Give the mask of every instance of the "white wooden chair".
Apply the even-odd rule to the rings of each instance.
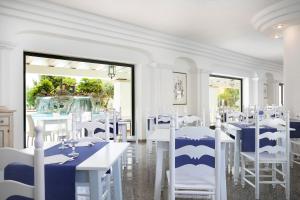
[[[40,129],[35,130],[36,135],[34,155],[30,155],[22,152],[18,150],[10,148],[0,148],[0,171],[4,171],[4,170],[9,164],[18,163],[34,167],[34,186],[24,184],[16,181],[10,180],[4,180],[0,182],[0,200],[5,200],[10,197],[16,195],[20,196],[34,199],[39,200],[45,200],[45,192],[44,159],[43,138],[42,133]]]
[[[226,120],[227,124],[229,122],[240,122],[246,120],[247,116],[245,113],[237,111],[228,111],[230,112],[226,112]]]
[[[159,114],[161,115],[157,115],[156,118],[156,128],[161,129],[168,129],[170,128],[170,124],[171,118],[169,115],[165,115]]]
[[[34,121],[32,117],[32,115],[28,114],[26,116],[26,133],[27,135],[26,140],[27,138],[26,144],[28,148],[29,146],[29,141],[31,140],[30,146],[32,146],[34,143],[36,133],[35,132],[35,128],[36,126]],[[53,133],[53,131],[44,131],[46,132],[42,132],[42,136],[44,141],[47,141],[49,136],[51,142],[55,141],[54,140]],[[45,130],[45,129],[46,128],[42,129]]]
[[[105,121],[93,121],[77,122],[76,126],[76,130],[80,133],[85,131],[86,130],[88,134],[87,136],[82,138],[82,140],[87,140],[90,138],[100,138],[104,140],[109,141],[112,136],[113,138],[113,134],[111,133],[110,132],[110,126],[111,126],[109,122],[109,115],[107,112],[105,119]],[[96,133],[95,132],[96,130],[100,131]]]
[[[230,135],[234,135],[230,132],[234,130],[232,130],[229,128],[228,127],[228,123],[234,123],[241,122],[245,121],[248,122],[249,117],[247,113],[245,113],[237,111],[227,111],[226,113],[225,111],[226,121],[222,126],[223,127],[225,132]],[[229,143],[226,147],[226,159],[227,163],[228,171],[230,174],[232,172],[232,168],[234,164],[234,154],[237,149],[235,148],[235,144]]]
[[[276,184],[283,186],[285,189],[286,195],[286,199],[290,198],[290,167],[289,151],[290,139],[289,116],[288,111],[285,115],[285,130],[281,130],[274,133],[268,132],[260,133],[260,124],[262,123],[260,120],[259,112],[256,113],[255,144],[255,152],[241,152],[241,160],[242,164],[241,177],[242,186],[244,187],[246,183],[255,188],[255,198],[259,200],[260,184],[272,184],[274,188]],[[270,140],[276,140],[276,146],[268,146],[260,147],[260,139],[268,138]],[[273,168],[268,168],[266,167],[262,168],[261,164],[265,165],[263,166],[271,164]],[[249,163],[253,163],[254,168],[250,167]],[[248,178],[254,178],[254,182]],[[279,180],[279,176],[283,177]],[[276,167],[281,166],[281,169]]]
[[[27,140],[26,143],[27,147],[29,147],[29,142],[31,138],[31,140],[30,146],[32,146],[34,144],[34,140],[36,135],[35,131],[35,127],[34,122],[31,115],[26,115],[26,129],[27,127],[26,132],[27,139],[26,137]]]
[[[215,133],[215,143],[214,148],[208,146],[204,144],[196,147],[192,145],[184,145],[181,147],[176,149],[175,144],[175,140],[178,136],[182,138],[186,134],[182,133],[187,130],[193,130],[193,127],[188,127],[184,130],[179,129],[177,132],[175,129],[174,120],[171,121],[170,144],[169,148],[170,158],[170,164],[169,162],[170,169],[167,173],[168,180],[169,194],[169,200],[173,200],[177,197],[184,198],[208,198],[220,200],[220,195],[221,187],[220,189],[221,159],[221,149],[220,136],[221,132],[220,125],[220,118],[218,115],[217,119],[217,123]],[[213,167],[209,164],[204,162],[200,164],[192,164],[188,162],[182,164],[176,167],[176,159],[179,159],[180,156],[188,156],[191,160],[194,158],[200,158],[204,156],[208,156],[213,158],[215,162]],[[206,133],[199,137],[199,132],[198,134],[198,140],[205,138]],[[194,136],[194,133],[190,134]],[[189,139],[189,136],[185,137]]]
[[[181,128],[179,127],[189,126],[193,126],[197,127],[200,126],[204,126],[203,122],[202,122],[200,117],[193,115],[180,116],[176,115],[175,123],[176,127],[176,129]]]
[[[255,116],[256,110],[256,106],[253,106],[249,105],[248,107],[244,109],[244,113],[246,114],[246,122],[250,123],[251,122],[255,122]]]
[[[79,131],[79,133],[83,130],[87,130],[88,134],[86,137],[82,137],[78,140],[83,141],[87,141],[91,142],[104,141],[104,140],[108,142],[110,141],[110,137],[114,135],[110,133],[109,113],[106,113],[105,120],[105,122],[99,121],[94,121],[78,122],[75,129]],[[85,197],[89,196],[89,193],[87,188],[89,188],[89,181],[90,177],[85,173],[77,173],[77,180],[76,186],[77,190],[76,191],[76,195],[79,197]],[[110,200],[111,198],[111,193],[110,189],[111,183],[111,177],[110,173],[107,173],[100,179],[105,183],[103,184],[100,183],[102,188],[102,199],[105,199]],[[103,131],[101,131],[95,134],[95,130],[99,129]]]
[[[299,138],[292,138],[291,141],[291,167],[293,167],[293,163],[298,164],[300,165],[300,142]]]

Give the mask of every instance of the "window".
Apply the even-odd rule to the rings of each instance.
[[[229,77],[216,75],[210,75],[209,82],[209,98],[210,106],[209,104],[210,114],[210,120],[213,124],[215,122],[216,114],[219,111],[231,109],[230,110],[242,111],[242,99],[243,101],[242,94],[242,79],[238,78]]]
[[[26,52],[24,54],[24,114],[25,122],[24,146],[32,146],[34,134],[31,129],[37,125],[42,126],[46,137],[57,140],[58,135],[70,134],[73,130],[71,119],[72,113],[80,114],[82,121],[100,118],[104,110],[113,108],[120,112],[121,118],[128,122],[127,131],[128,139],[134,139],[134,69],[133,65],[118,63],[60,56]]]
[[[284,84],[283,83],[279,83],[279,89],[278,87],[279,91],[279,105],[282,106],[284,105]]]

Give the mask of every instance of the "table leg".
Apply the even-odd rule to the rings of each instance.
[[[116,200],[121,200],[123,199],[122,194],[122,183],[121,172],[121,168],[120,159],[119,159],[114,163],[113,168],[113,172],[114,182],[113,180],[114,187],[115,195],[114,195]]]
[[[101,179],[104,174],[102,172],[98,171],[89,171],[90,193],[90,199],[94,199],[101,200],[103,199],[103,194],[102,179]]]
[[[237,185],[238,183],[239,175],[240,159],[240,135],[238,131],[237,132],[235,136],[235,140],[234,155],[234,184]]]
[[[163,170],[162,172],[163,164],[163,154],[164,152],[162,146],[160,142],[159,141],[157,145],[156,156],[156,170],[155,181],[154,196],[154,200],[160,200],[161,194],[162,176]]]
[[[123,125],[119,125],[120,129],[121,129],[122,141],[123,142],[127,142],[127,135],[126,124],[121,124]]]

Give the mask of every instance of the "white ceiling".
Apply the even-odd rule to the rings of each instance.
[[[154,30],[207,44],[230,50],[252,56],[281,63],[283,52],[282,41],[270,38],[256,31],[251,24],[251,18],[258,12],[269,5],[281,1],[279,0],[120,0],[63,0],[47,0],[55,3],[78,9],[140,26]]]

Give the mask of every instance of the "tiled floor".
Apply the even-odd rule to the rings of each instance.
[[[155,175],[155,147],[152,153],[147,155],[146,151],[146,147],[145,143],[138,143],[138,162],[137,164],[133,158],[133,164],[124,169],[123,174],[123,188],[124,200],[153,200],[154,187]],[[234,187],[231,177],[227,177],[228,200],[254,200],[254,190],[251,186],[246,186],[244,190],[240,184]],[[279,186],[274,189],[268,185],[266,186],[262,186],[261,191],[261,200],[281,200],[285,199],[284,190]],[[300,200],[300,166],[295,165],[291,172],[291,200]],[[164,192],[162,192],[162,200],[167,199],[167,194]],[[166,185],[164,191],[167,191]]]

